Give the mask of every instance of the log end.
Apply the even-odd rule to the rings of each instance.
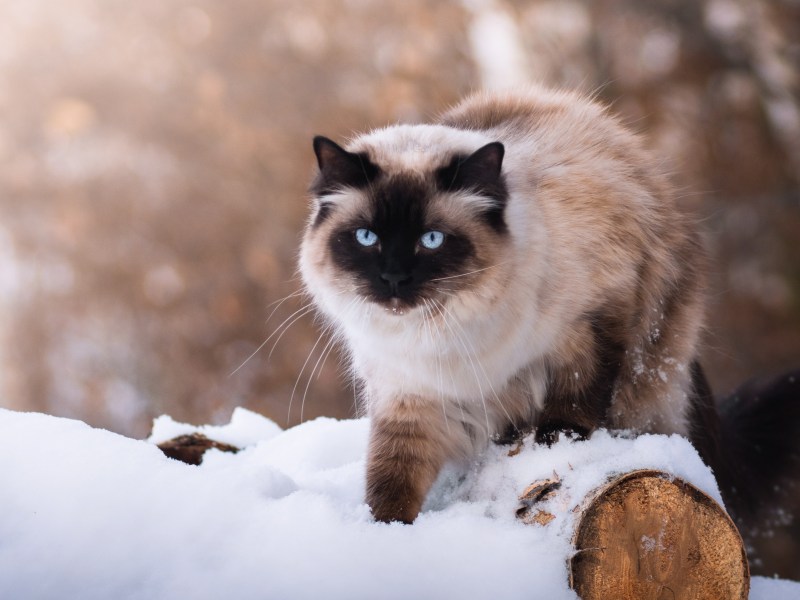
[[[570,561],[570,585],[583,600],[605,599],[632,600],[674,598],[747,600],[749,592],[749,568],[742,540],[734,524],[717,502],[687,482],[657,471],[636,471],[618,478],[600,490],[582,513],[574,537],[575,552]]]

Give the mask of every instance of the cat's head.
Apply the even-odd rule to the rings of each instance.
[[[466,292],[479,292],[475,286],[489,278],[492,267],[501,260],[509,233],[505,214],[507,191],[502,170],[505,147],[471,132],[460,132],[439,126],[396,126],[356,139],[346,150],[327,138],[315,137],[313,145],[319,169],[310,189],[315,205],[306,231],[301,254],[301,269],[306,285],[325,312],[334,317],[356,299],[382,308],[391,314],[403,315],[420,306],[435,307],[445,305]]]

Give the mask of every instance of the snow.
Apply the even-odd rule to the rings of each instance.
[[[447,469],[440,478],[414,526],[374,523],[363,500],[368,420],[317,419],[285,431],[266,418],[238,408],[228,425],[195,427],[160,416],[149,440],[133,440],[65,418],[0,410],[0,599],[58,599],[289,598],[488,598],[577,598],[568,588],[566,567],[574,504],[613,472],[654,467],[676,473],[719,500],[715,479],[683,438],[648,435],[629,440],[598,431],[589,442],[560,441],[551,448],[534,447],[529,438],[517,456],[508,456],[509,447],[492,446],[467,469]],[[562,490],[553,501],[556,519],[546,527],[523,525],[514,518],[518,494],[532,481],[553,476],[554,471],[562,480]],[[197,430],[216,440],[244,447],[237,455],[210,450],[199,467],[166,458],[153,443]],[[800,598],[800,584],[754,577],[751,599]]]

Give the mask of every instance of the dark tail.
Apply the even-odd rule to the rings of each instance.
[[[750,532],[765,526],[777,515],[777,511],[792,512],[799,500],[790,496],[800,477],[800,369],[776,377],[751,380],[740,387],[732,394],[716,405],[699,363],[691,366],[696,397],[694,399],[691,439],[706,463],[712,468],[719,484],[726,506],[742,532],[747,537]]]

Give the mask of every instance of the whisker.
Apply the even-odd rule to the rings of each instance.
[[[317,371],[317,381],[321,377],[326,362],[336,346],[337,332],[332,328],[327,328],[327,332],[331,337],[323,349],[309,376],[306,384],[306,388],[303,392],[303,399],[300,405],[300,422],[303,423],[303,410],[305,409],[307,392],[311,386],[311,380],[314,379],[314,372]],[[360,306],[367,302],[365,298],[356,298],[351,301],[344,310],[347,311],[352,310],[354,306]],[[355,391],[355,380],[353,384]],[[316,370],[319,365],[319,371]],[[353,375],[355,378],[355,371]]]
[[[308,377],[301,402],[300,421],[302,424],[304,416],[304,405],[315,373],[319,367],[317,378],[321,374],[326,360],[333,348],[337,338],[334,326],[330,325],[324,328],[320,336],[309,354],[309,356],[302,368],[297,380],[290,399],[290,411],[293,397],[297,386],[307,363],[313,353],[314,349],[324,335],[330,335],[330,339],[323,348]],[[364,297],[358,298],[358,297],[351,300],[345,308],[343,312],[348,312],[363,305],[366,301]]]
[[[323,362],[322,366],[317,374],[317,381],[320,379],[322,372],[324,368],[325,362],[327,359],[327,355],[326,357],[323,361]],[[331,354],[335,347],[335,344],[331,344],[333,345],[330,345],[330,349],[328,351],[328,356]],[[331,334],[335,343],[336,339],[336,334],[335,332]]]
[[[332,335],[323,349],[309,376],[303,395],[301,403],[300,418],[300,422],[303,423],[304,407],[305,401],[315,372],[323,359],[323,357],[326,357],[329,349],[332,349],[336,338]],[[320,366],[320,374],[322,370]]]
[[[466,341],[472,349],[476,359],[478,366],[486,379],[492,393],[498,405],[510,422],[514,422],[495,390],[487,373],[481,362],[477,358],[477,354],[471,341],[464,331],[458,320],[454,318],[455,323],[464,334]],[[442,307],[447,311],[450,312],[446,307]]]
[[[451,326],[448,319],[441,313],[443,316],[443,321],[454,337],[460,344],[466,354],[466,356],[473,371],[474,377],[479,389],[479,395],[484,411],[486,423],[487,436],[491,436],[491,428],[482,385],[474,362],[461,337]],[[447,310],[441,303],[437,303],[444,309]]]
[[[313,305],[309,303],[293,313],[280,324],[273,333],[268,336],[240,365],[227,376],[229,378],[236,374],[240,370],[273,338],[290,319],[299,313],[301,314],[285,327],[284,331],[290,327],[297,319],[301,318],[314,310]],[[271,357],[272,352],[270,352]]]
[[[292,325],[300,319],[313,312],[315,307],[312,305],[304,312],[296,317],[289,323],[285,326],[280,334],[273,344],[273,345],[269,352],[267,360],[270,360],[273,353],[278,344],[285,333],[290,329]]]
[[[499,266],[510,261],[501,261],[503,262],[496,263],[483,268],[455,275],[448,276],[439,278],[434,278],[429,281],[433,281],[431,282],[453,279],[468,276],[477,273]]]
[[[280,307],[282,304],[291,298],[303,295],[306,293],[304,290],[298,290],[280,299],[274,301],[265,307],[265,310],[268,309],[277,303],[277,306],[271,311],[266,320],[265,323],[269,323],[270,320],[274,314]]]
[[[442,322],[446,325],[446,317],[442,311],[439,305],[443,304],[432,299],[431,300],[432,304],[441,318]],[[457,400],[456,405],[458,406],[461,416],[462,422],[466,422],[466,418],[464,412],[463,403]],[[452,369],[448,369],[448,372],[452,387],[455,391],[456,387],[454,376]],[[458,353],[463,356],[460,352]]]
[[[353,392],[353,406],[354,414],[358,415],[359,413],[358,391],[356,385],[356,376],[355,369],[350,364],[351,380]]]
[[[287,412],[287,425],[290,420],[291,410],[293,399],[303,373],[313,354],[316,348],[325,335],[328,328],[326,326],[318,336],[316,341],[310,350],[306,359],[303,364],[297,377],[290,396],[290,400]],[[302,414],[301,416],[301,423],[302,421]]]
[[[441,356],[435,349],[433,330],[425,313],[426,308],[430,313],[430,318],[432,321],[433,313],[431,306],[427,300],[423,298],[424,309],[422,310],[423,321],[426,325],[431,339],[431,344],[434,345],[434,350],[436,354],[437,362],[437,388],[445,422],[448,433],[450,432],[449,423],[444,397],[442,381],[442,371]]]

